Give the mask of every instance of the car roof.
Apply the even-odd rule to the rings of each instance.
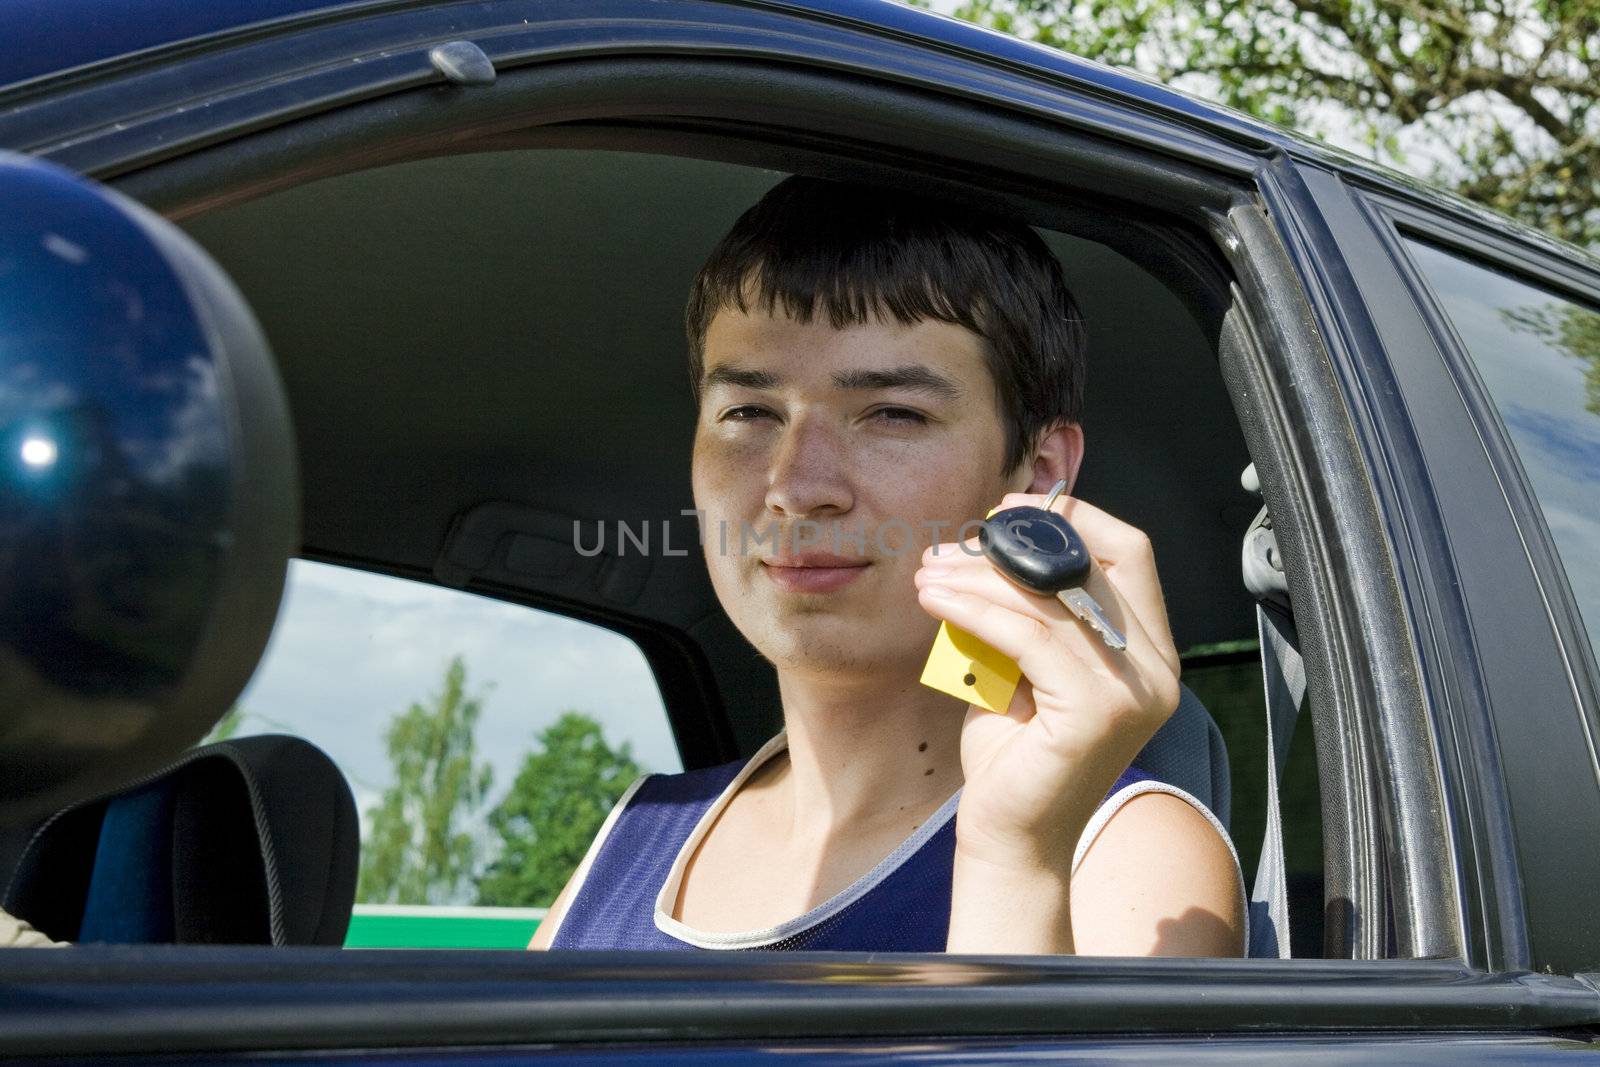
[[[0,86],[47,76],[186,41],[228,33],[249,26],[338,7],[357,9],[372,6],[370,2],[350,3],[339,0],[232,0],[228,3],[196,4],[180,0],[155,0],[135,5],[108,5],[96,0],[7,0],[1,7],[9,45],[0,54]]]
[[[253,37],[277,26],[286,31],[305,21],[362,14],[394,6],[393,0],[234,0],[226,4],[195,4],[188,0],[150,0],[137,6],[109,7],[98,0],[6,0],[4,8],[9,47],[0,54],[0,88],[170,47],[226,38],[247,30]],[[914,37],[972,59],[1030,74],[1088,84],[1103,95],[1135,100],[1166,116],[1202,125],[1222,135],[1255,143],[1258,147],[1300,141],[1305,147],[1320,148],[1320,144],[1233,110],[1183,93],[1146,77],[894,0],[760,0],[745,4],[868,26],[902,37]],[[652,14],[658,6],[646,0],[636,0],[641,15]],[[626,1],[612,10],[613,16],[626,14]]]
[[[1502,232],[1510,232],[1593,269],[1595,262],[1590,253],[1421,180],[1319,140],[1186,93],[1132,71],[1117,68],[895,0],[740,0],[740,4],[854,25],[899,38],[914,38],[964,59],[1092,92],[1098,96],[1144,107],[1155,117],[1193,127],[1264,153],[1283,152],[1360,178],[1389,192],[1442,205]],[[395,0],[232,0],[225,4],[196,4],[189,0],[148,0],[138,5],[105,5],[99,0],[2,0],[9,47],[0,53],[0,88],[175,48],[192,49],[206,41],[220,44],[233,36],[290,32],[303,23],[358,17],[399,6]],[[632,7],[644,18],[658,15],[658,0],[616,0],[608,14],[624,18]],[[431,5],[413,2],[402,5],[413,10]],[[436,0],[431,6],[447,7],[450,0]]]

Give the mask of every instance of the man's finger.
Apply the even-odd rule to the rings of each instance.
[[[1101,596],[1122,601],[1127,611],[1135,615],[1174,669],[1178,670],[1178,659],[1150,540],[1143,531],[1080,499],[1062,494],[1051,509],[1066,518],[1082,537],[1098,567],[1099,575],[1092,574],[1084,588],[1109,611],[1111,606]],[[1038,494],[1007,494],[1001,506],[1040,506],[1046,497]],[[1115,588],[1115,598],[1107,583]]]
[[[1016,662],[1037,690],[1051,691],[1066,700],[1089,699],[1101,683],[1118,680],[1112,666],[1086,660],[1057,637],[1047,622],[1004,606],[987,597],[932,581],[918,589],[919,602],[929,613],[973,635]]]
[[[1127,637],[1128,647],[1124,653],[1111,649],[1098,634],[1068,609],[1058,597],[1041,595],[1024,589],[1004,576],[984,559],[966,560],[960,564],[940,558],[944,561],[927,564],[916,573],[914,580],[918,587],[934,583],[985,598],[1019,614],[1028,616],[1056,629],[1062,641],[1070,645],[1081,658],[1102,664],[1111,672],[1133,669],[1146,671],[1173,669],[1163,650],[1157,646],[1140,621],[1127,610],[1120,600],[1106,599],[1102,604],[1110,621]]]

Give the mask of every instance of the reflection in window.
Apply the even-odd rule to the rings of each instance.
[[[659,691],[641,651],[620,634],[562,616],[419,582],[299,560],[292,562],[285,601],[265,657],[236,707],[213,734],[289,733],[308,739],[330,754],[352,787],[361,819],[362,847],[356,913],[346,942],[355,947],[524,947],[543,913],[577,865],[612,804],[641,772],[682,770]]]
[[[1408,247],[1463,341],[1515,445],[1555,541],[1596,654],[1600,660],[1600,311],[1420,242],[1408,241]]]

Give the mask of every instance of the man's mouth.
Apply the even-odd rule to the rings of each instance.
[[[789,556],[768,558],[762,561],[762,570],[774,584],[791,592],[824,593],[836,590],[855,580],[870,565],[870,561],[855,557],[846,557],[824,552],[807,552]]]

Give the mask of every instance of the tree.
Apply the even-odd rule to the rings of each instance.
[[[467,695],[465,662],[458,656],[449,661],[441,689],[427,705],[415,703],[394,719],[385,737],[394,778],[377,805],[368,810],[370,825],[362,856],[357,899],[364,903],[453,903],[470,884],[480,849],[471,824],[492,783],[492,769],[476,761],[474,732],[481,709],[481,696]]]
[[[486,905],[548,907],[581,861],[606,816],[627,788],[642,772],[632,757],[629,742],[616,751],[606,744],[599,723],[580,712],[568,711],[538,736],[539,750],[527,755],[510,791],[487,819],[501,845],[500,853],[478,882],[478,903]]]
[[[1352,130],[1379,162],[1397,166],[1577,244],[1600,245],[1600,3],[1592,0],[964,0],[954,13],[968,20],[1155,77],[1259,117],[1319,136]]]

